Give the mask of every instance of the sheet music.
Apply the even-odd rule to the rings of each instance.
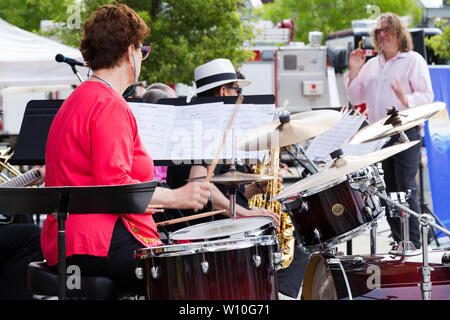
[[[175,113],[175,107],[170,105],[163,105],[143,103],[131,103],[130,101],[129,105],[136,119],[139,134],[144,146],[153,159],[162,159],[167,153],[169,145],[166,138],[167,132],[171,132],[173,128]]]
[[[266,151],[253,151],[247,152],[235,149],[235,152],[233,156],[233,143],[235,144],[239,137],[242,137],[247,131],[272,121],[277,117],[277,114],[274,105],[250,104],[242,104],[244,105],[239,105],[237,113],[231,127],[231,133],[227,134],[227,139],[224,148],[224,156],[228,159],[257,159],[262,160]],[[223,122],[223,132],[226,128],[236,105],[226,105],[224,121]]]
[[[348,144],[348,141],[359,129],[366,118],[357,112],[354,115],[344,114],[340,122],[330,129],[315,137],[311,142],[307,149],[306,154],[312,161],[327,161],[331,160],[330,153],[342,147],[345,156],[356,156],[372,152],[381,148],[385,141],[377,141],[365,144],[353,145]]]
[[[179,160],[196,159],[213,159],[216,151],[216,146],[220,145],[220,140],[222,132],[221,128],[224,111],[223,110],[223,102],[213,103],[193,105],[181,106],[175,107],[176,109],[174,120],[176,124],[169,137],[169,143],[172,147],[168,155],[165,159]]]
[[[208,160],[214,159],[223,137],[224,132],[227,127],[236,105],[219,102],[215,103],[179,106],[139,103],[128,103],[136,119],[140,136],[146,149],[154,160],[172,160],[176,163],[181,160]],[[272,121],[276,113],[274,105],[263,105],[243,104],[238,106],[238,111],[231,126],[232,130],[228,134],[219,159],[233,159],[233,143],[232,134],[236,137],[242,135],[248,130]],[[234,156],[241,159],[262,159],[266,152],[247,152],[237,151]]]

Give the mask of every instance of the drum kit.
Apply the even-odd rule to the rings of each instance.
[[[282,114],[280,118],[250,132],[238,141],[238,148],[246,151],[279,148],[293,145],[311,165],[311,174],[283,190],[273,197],[270,201],[280,201],[290,216],[294,225],[297,244],[311,255],[303,278],[302,299],[431,299],[431,289],[433,285],[433,298],[450,299],[450,250],[428,250],[428,228],[433,227],[450,236],[450,231],[435,223],[430,215],[417,213],[386,195],[383,172],[377,163],[409,148],[420,141],[408,141],[403,131],[420,124],[445,108],[445,104],[439,102],[398,111],[394,108],[389,110],[387,117],[360,130],[350,139],[350,143],[358,144],[399,135],[399,143],[362,156],[345,156],[341,150],[333,151],[331,163],[319,169],[315,163],[309,159],[299,143],[323,132],[335,125],[341,118],[340,112],[328,110],[307,112],[291,115]],[[138,276],[146,281],[147,299],[239,299],[252,300],[278,299],[276,272],[280,267],[281,255],[276,226],[270,217],[254,217],[236,218],[233,210],[232,218],[194,225],[177,231],[170,235],[168,245],[141,249],[135,253],[140,269]],[[386,254],[376,254],[376,228],[385,211],[381,199],[402,213],[402,229],[407,231],[409,214],[420,220],[423,250],[416,250],[408,238],[408,232],[404,232],[404,238],[397,249]],[[345,256],[337,255],[337,245],[349,240],[366,230],[370,230],[371,251],[369,255]],[[211,177],[210,182],[228,185],[233,189],[242,184],[272,180],[278,177],[242,173],[233,170],[228,173]],[[230,196],[231,209],[236,204]]]

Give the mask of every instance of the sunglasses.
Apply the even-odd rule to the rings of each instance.
[[[239,96],[240,92],[241,94],[243,89],[239,87],[227,86],[225,86],[229,89],[237,90],[236,91]]]
[[[145,60],[149,55],[151,50],[151,46],[142,46],[141,44],[140,49],[142,53],[142,60]]]

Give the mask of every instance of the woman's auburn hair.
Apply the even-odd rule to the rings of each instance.
[[[411,35],[407,28],[397,15],[389,12],[390,13],[383,13],[377,18],[377,22],[375,27],[371,30],[370,34],[373,40],[375,51],[379,54],[383,52],[379,44],[378,39],[375,35],[375,31],[382,19],[386,20],[391,30],[391,34],[397,37],[399,46],[399,52],[405,52],[413,50],[413,43]]]
[[[150,29],[134,10],[123,4],[117,5],[104,5],[99,7],[88,19],[85,23],[83,29],[83,34],[80,45],[80,50],[87,66],[94,70],[106,68],[111,68],[119,65],[122,58],[126,53],[130,45],[139,46],[150,33]]]

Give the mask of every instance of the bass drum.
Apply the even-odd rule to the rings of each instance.
[[[387,254],[373,255],[358,255],[327,258],[318,253],[312,254],[306,268],[303,282],[302,295],[302,300],[422,300],[422,294],[419,286],[422,280],[422,254],[406,257]],[[434,269],[431,273],[431,300],[450,300],[450,250],[430,250],[428,259],[430,267]]]

